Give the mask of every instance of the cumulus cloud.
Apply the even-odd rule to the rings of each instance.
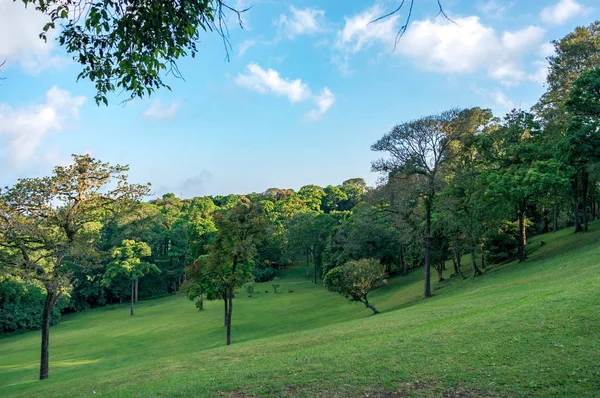
[[[237,85],[263,94],[271,94],[282,97],[286,97],[291,103],[298,103],[311,100],[317,105],[317,108],[312,110],[307,114],[307,118],[311,120],[316,120],[326,112],[335,103],[335,97],[329,88],[325,87],[319,94],[313,95],[312,91],[309,86],[300,79],[291,79],[283,78],[279,72],[270,68],[265,70],[259,65],[254,62],[246,66],[246,73],[238,75],[235,80]]]
[[[337,32],[336,51],[331,61],[346,75],[350,69],[349,65],[352,55],[376,45],[389,51],[395,48],[396,54],[412,60],[417,68],[447,74],[468,74],[482,71],[506,85],[517,84],[526,80],[532,80],[533,74],[528,73],[524,65],[526,58],[537,50],[544,41],[545,30],[537,26],[529,26],[523,29],[514,31],[498,32],[491,27],[483,24],[477,16],[454,18],[452,23],[444,18],[420,20],[413,21],[405,34],[395,46],[395,41],[402,22],[397,14],[376,23],[369,23],[383,14],[384,10],[379,5],[375,6],[351,17],[346,17],[343,29]],[[491,9],[500,7],[498,2],[488,2],[487,6]]]
[[[5,157],[12,165],[21,165],[28,161],[32,158],[43,141],[48,135],[65,130],[71,120],[77,120],[79,116],[79,110],[85,102],[85,97],[75,96],[55,86],[46,92],[45,103],[35,104],[15,109],[6,104],[0,104],[0,137],[7,141]]]
[[[278,72],[270,68],[266,70],[262,68],[256,63],[252,63],[246,66],[247,73],[238,75],[235,82],[240,86],[248,88],[261,93],[271,93],[279,96],[283,96],[287,97],[289,101],[294,103],[303,101],[309,98],[311,94],[310,89],[301,79],[297,79],[293,80],[282,78]]]
[[[288,38],[293,38],[300,35],[314,35],[323,31],[324,29],[324,16],[325,12],[322,10],[308,8],[302,9],[298,9],[294,6],[290,6],[290,15],[281,14],[275,24],[278,26],[280,34]]]
[[[159,99],[155,99],[157,100],[153,100],[150,106],[143,114],[144,117],[150,119],[171,119],[175,116],[181,105],[181,103],[177,101],[173,101],[169,104],[165,104]]]
[[[523,58],[539,46],[543,39],[546,30],[539,27],[531,26],[514,32],[504,32],[501,36],[493,29],[482,24],[477,16],[458,18],[453,23],[443,19],[416,21],[410,28],[398,48],[399,53],[413,59],[419,68],[443,73],[460,74],[472,73],[481,70],[487,71],[490,76],[506,84],[518,83],[528,78],[527,74],[523,69]]]
[[[540,16],[545,23],[557,25],[563,24],[575,17],[586,14],[586,8],[575,0],[561,0],[557,3],[547,7],[542,10]]]
[[[8,67],[16,63],[29,73],[36,74],[46,68],[59,65],[66,61],[52,54],[54,47],[56,31],[49,32],[47,43],[38,37],[44,26],[50,19],[32,7],[25,8],[24,3],[10,0],[0,0],[0,55],[0,60],[6,61]]]

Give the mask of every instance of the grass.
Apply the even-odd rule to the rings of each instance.
[[[363,305],[351,303],[309,282],[300,267],[284,271],[279,294],[273,294],[269,284],[258,284],[253,299],[240,292],[234,303],[233,346],[224,347],[223,308],[220,302],[207,303],[205,312],[199,313],[192,303],[178,296],[140,302],[132,319],[126,305],[68,315],[51,330],[50,380],[37,381],[40,333],[35,331],[0,337],[0,396],[47,397],[82,396],[167,397],[230,396],[383,396],[390,391],[400,396],[566,396],[589,397],[600,396],[600,223],[592,223],[590,233],[574,235],[569,229],[531,239],[529,260],[492,267],[483,276],[461,280],[456,278],[434,285],[434,297],[422,300],[422,269],[413,270],[408,276],[393,278],[369,298],[383,313],[374,317]]]

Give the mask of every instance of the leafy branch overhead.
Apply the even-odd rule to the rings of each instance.
[[[238,10],[221,0],[168,1],[156,0],[141,1],[131,0],[24,0],[25,5],[32,4],[51,19],[44,27],[40,37],[46,40],[48,32],[61,25],[58,41],[83,67],[77,79],[88,79],[94,83],[97,92],[95,99],[97,103],[108,104],[107,94],[119,90],[128,93],[131,99],[149,96],[156,90],[163,87],[170,89],[164,80],[166,74],[182,77],[175,61],[186,56],[195,57],[198,52],[197,44],[201,32],[216,32],[222,37],[228,59],[231,48],[226,17],[232,13],[236,16],[239,26],[243,27],[241,16],[247,9]]]
[[[198,43],[202,32],[215,32],[222,38],[227,60],[232,49],[227,22],[232,14],[239,25],[243,30],[242,14],[251,8],[238,9],[223,0],[149,0],[143,1],[128,0],[23,0],[25,6],[32,5],[39,11],[50,17],[50,21],[43,27],[40,37],[46,41],[49,32],[60,26],[58,42],[83,68],[77,77],[94,83],[96,91],[95,103],[108,105],[108,94],[114,92],[125,92],[131,99],[148,97],[161,88],[171,89],[164,79],[169,74],[182,79],[177,63],[179,59],[188,56],[195,58],[198,53]],[[372,24],[408,8],[404,24],[397,33],[396,43],[406,31],[411,19],[415,0],[401,0],[397,8],[391,12],[376,19]],[[440,0],[437,0],[438,14],[448,19]]]

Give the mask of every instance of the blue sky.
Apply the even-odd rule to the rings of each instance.
[[[561,38],[577,26],[587,25],[600,17],[597,0],[550,0],[520,1],[498,0],[442,0],[446,12],[456,23],[437,17],[437,0],[417,0],[409,29],[394,50],[395,35],[406,17],[405,11],[378,23],[368,24],[372,19],[394,9],[399,0],[298,1],[237,0],[238,8],[253,6],[244,16],[244,31],[230,24],[233,49],[229,63],[218,35],[203,35],[197,58],[184,59],[178,64],[186,81],[167,77],[174,91],[160,90],[152,98],[119,105],[128,95],[112,95],[109,107],[95,105],[92,84],[75,80],[79,69],[52,39],[46,44],[37,37],[45,18],[11,0],[0,0],[0,59],[6,60],[0,84],[0,185],[12,184],[18,178],[48,174],[55,165],[68,163],[72,153],[88,153],[104,161],[131,165],[130,180],[137,182],[152,182],[155,194],[174,192],[185,197],[234,193],[261,192],[270,187],[297,189],[306,184],[336,185],[349,178],[362,177],[373,186],[379,175],[370,171],[370,162],[378,157],[369,147],[395,124],[454,107],[488,106],[500,117],[513,107],[529,108],[543,92],[547,56],[552,53],[551,40]]]

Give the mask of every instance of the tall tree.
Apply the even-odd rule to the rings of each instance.
[[[237,205],[226,212],[215,214],[215,224],[217,228],[217,233],[210,249],[208,264],[212,268],[211,275],[219,275],[221,285],[226,298],[226,344],[231,345],[231,331],[234,291],[236,287],[248,281],[242,277],[248,273],[244,269],[244,265],[252,261],[256,253],[256,247],[262,238],[266,228],[264,215],[259,205],[251,203],[247,198],[242,197]]]
[[[136,286],[139,278],[153,272],[160,273],[160,269],[154,264],[142,261],[142,258],[151,256],[151,248],[144,242],[137,242],[134,240],[124,240],[121,245],[113,250],[111,254],[113,260],[108,264],[103,279],[104,285],[109,285],[117,276],[124,275],[129,279],[131,286],[131,298],[130,315],[134,316],[134,304],[136,300]]]
[[[492,203],[502,206],[508,206],[508,211],[513,213],[516,217],[519,231],[518,256],[520,262],[526,258],[527,235],[526,230],[526,213],[529,207],[533,205],[543,193],[559,187],[564,187],[566,182],[565,171],[560,163],[540,150],[543,137],[540,133],[540,127],[531,113],[514,110],[505,117],[501,125],[484,136],[487,160],[490,166],[485,175],[487,182],[486,194]]]
[[[127,183],[127,166],[112,166],[86,155],[74,155],[74,164],[56,167],[51,177],[21,179],[14,186],[0,191],[0,243],[5,249],[1,263],[11,272],[24,278],[40,281],[46,291],[46,299],[43,312],[40,372],[40,379],[48,379],[49,365],[49,333],[51,312],[57,301],[69,288],[71,276],[69,265],[90,266],[85,260],[89,256],[98,228],[97,222],[108,212],[114,212],[127,205],[136,202],[148,193],[150,186]]]
[[[387,152],[391,158],[377,160],[371,165],[374,171],[390,173],[400,173],[408,176],[415,175],[421,177],[422,181],[420,193],[425,207],[425,278],[424,293],[425,297],[431,296],[430,272],[431,248],[431,215],[433,203],[442,183],[443,168],[450,154],[450,148],[456,139],[450,126],[459,111],[454,109],[437,115],[429,116],[395,126],[392,130],[370,147],[374,151]]]

